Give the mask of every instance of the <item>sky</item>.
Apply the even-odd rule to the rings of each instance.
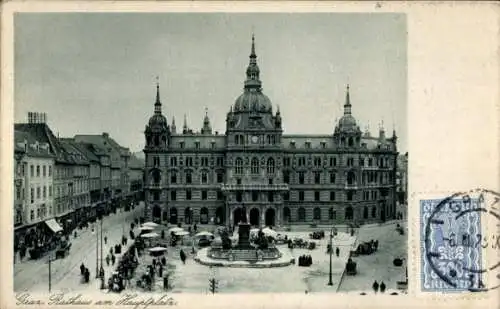
[[[225,115],[242,92],[251,44],[251,37],[254,32],[263,91],[271,100],[274,112],[279,104],[285,134],[333,134],[336,119],[342,116],[346,85],[349,84],[353,115],[363,131],[368,127],[372,135],[377,135],[382,121],[388,136],[396,129],[399,152],[407,152],[407,31],[405,15],[384,13],[106,13],[18,13],[15,17],[15,80],[14,84],[15,122],[26,122],[28,111],[47,113],[47,121],[53,132],[62,137],[71,137],[77,134],[99,134],[106,131],[120,144],[134,151],[142,151],[144,144],[144,128],[152,114],[156,91],[156,76],[159,80],[163,112],[170,124],[174,116],[178,130],[182,128],[184,114],[190,128],[200,131],[206,107],[214,131],[225,132]]]

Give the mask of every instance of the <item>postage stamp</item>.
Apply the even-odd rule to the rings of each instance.
[[[499,200],[497,192],[479,189],[468,192],[456,193],[449,197],[441,199],[420,200],[420,234],[422,247],[421,254],[421,276],[422,291],[447,293],[456,292],[483,292],[498,288],[498,265],[494,262],[498,259],[491,255],[487,260],[484,253],[490,248],[495,252],[500,249],[498,231],[486,229],[481,223],[488,217],[499,220],[498,210],[495,206]],[[488,265],[488,261],[494,263]]]
[[[500,285],[499,194],[485,189],[465,191],[470,188],[498,188],[498,111],[498,13],[475,5],[475,12],[455,6],[407,4],[402,2],[257,1],[215,2],[130,1],[96,2],[7,1],[2,6],[0,192],[2,207],[0,228],[2,244],[0,271],[7,280],[0,285],[0,308],[30,307],[109,306],[139,309],[166,307],[260,308],[267,307],[403,307],[424,305],[434,309],[434,303],[420,303],[416,298],[454,300],[460,308],[468,299],[488,299]]]

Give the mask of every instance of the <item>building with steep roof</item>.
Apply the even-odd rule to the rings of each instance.
[[[14,248],[17,252],[20,242],[25,242],[24,239],[28,230],[32,228],[40,233],[45,232],[50,232],[48,225],[43,224],[43,222],[54,221],[54,217],[58,215],[53,204],[53,182],[54,160],[55,156],[46,140],[39,139],[24,131],[14,130],[14,188],[15,192],[14,197]]]
[[[76,221],[75,214],[75,206],[73,203],[73,166],[74,162],[71,157],[66,151],[56,136],[45,122],[31,122],[29,123],[18,123],[14,125],[15,130],[27,133],[41,143],[47,144],[51,152],[54,156],[54,169],[52,177],[53,179],[53,194],[54,198],[53,213],[57,219],[66,230],[71,230],[74,226]]]
[[[69,158],[75,163],[72,165],[73,187],[72,204],[76,213],[75,216],[75,220],[79,222],[89,214],[91,205],[90,202],[89,179],[90,169],[90,161],[86,156],[79,148],[74,140],[69,138],[63,138],[59,139],[62,146],[65,150]]]
[[[354,116],[350,90],[347,85],[343,116],[335,125],[332,133],[317,135],[288,135],[283,133],[282,120],[279,108],[274,113],[271,101],[263,92],[254,40],[252,36],[251,52],[243,91],[227,114],[225,135],[212,131],[208,114],[204,117],[201,132],[197,133],[188,127],[185,116],[182,133],[176,133],[174,119],[170,127],[162,110],[159,87],[157,83],[154,113],[145,128],[145,191],[146,215],[155,222],[185,223],[190,224],[194,222],[236,225],[240,222],[248,222],[255,226],[272,226],[288,224],[337,224],[379,222],[395,217],[397,141],[396,133],[386,138],[385,131],[381,126],[378,138],[363,134]]]

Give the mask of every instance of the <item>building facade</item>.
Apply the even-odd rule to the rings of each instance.
[[[86,156],[81,152],[73,139],[64,138],[66,139],[60,139],[61,144],[74,164],[72,166],[72,172],[73,178],[72,185],[73,191],[71,203],[75,212],[75,218],[76,222],[81,222],[83,218],[86,218],[86,214],[88,213],[90,206],[89,173],[90,175],[90,163]]]
[[[397,141],[395,131],[391,137],[386,137],[384,129],[380,128],[379,136],[373,137],[367,132],[363,133],[353,115],[349,91],[347,87],[343,114],[332,133],[321,135],[286,135],[283,131],[280,110],[274,111],[270,100],[263,92],[253,38],[243,91],[227,114],[225,135],[212,131],[210,120],[206,113],[200,132],[195,132],[188,128],[186,118],[181,133],[177,133],[174,120],[170,126],[163,114],[158,84],[153,114],[145,128],[145,189],[146,215],[155,222],[185,223],[190,224],[196,222],[236,225],[240,222],[248,222],[256,226],[272,226],[290,224],[329,224],[379,222],[395,217]]]
[[[53,205],[53,184],[54,156],[48,144],[39,140],[26,132],[16,130],[14,136],[14,169],[14,248],[16,252],[21,243],[28,244],[35,240],[38,242],[45,242],[48,228],[43,222],[53,219],[56,214]]]

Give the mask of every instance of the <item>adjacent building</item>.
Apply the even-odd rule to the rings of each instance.
[[[266,225],[271,226],[289,224],[329,224],[379,222],[395,217],[396,185],[397,137],[395,131],[390,138],[381,127],[377,137],[362,131],[354,116],[349,87],[347,87],[343,114],[331,133],[319,135],[288,135],[283,132],[280,110],[274,111],[270,100],[263,92],[253,37],[243,92],[227,112],[225,134],[213,132],[208,114],[203,118],[200,132],[189,129],[185,117],[182,132],[177,133],[174,119],[170,125],[162,112],[159,85],[157,85],[154,112],[145,128],[145,165],[144,176],[146,215],[157,222],[184,223],[213,223],[234,225],[240,222],[248,222],[256,226]]]
[[[397,167],[397,199],[399,204],[403,205],[407,205],[408,191],[408,152],[403,155],[398,156]]]
[[[15,130],[14,141],[14,214],[14,247],[16,252],[21,243],[26,245],[41,244],[49,241],[49,235],[53,232],[57,232],[62,229],[53,218],[56,213],[53,204],[53,185],[54,155],[50,148],[49,144],[36,138],[27,132]]]
[[[90,194],[89,185],[90,163],[86,156],[82,152],[77,145],[77,143],[72,139],[64,138],[60,140],[61,144],[70,159],[73,163],[71,167],[73,176],[72,185],[73,192],[72,193],[72,199],[71,203],[75,212],[74,219],[76,222],[80,222],[86,217],[90,207]]]

